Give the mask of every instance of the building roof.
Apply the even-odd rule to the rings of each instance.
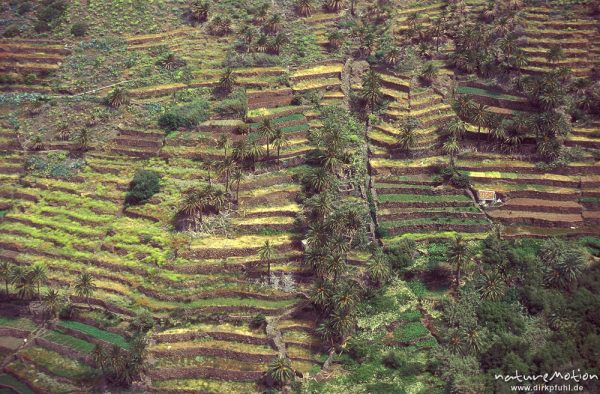
[[[483,190],[478,190],[477,192],[479,201],[480,200],[494,200],[496,199],[496,195],[495,191]]]

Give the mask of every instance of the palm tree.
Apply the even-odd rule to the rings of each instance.
[[[232,69],[228,68],[227,68],[224,73],[221,77],[218,83],[218,87],[220,91],[224,94],[228,94],[231,93],[236,83],[236,79]]]
[[[236,167],[233,172],[231,176],[232,176],[232,182],[235,181],[236,183],[236,201],[239,201],[239,192],[241,179],[242,181],[244,177],[244,174],[240,167]]]
[[[31,279],[32,283],[37,286],[37,290],[38,300],[40,297],[40,286],[47,281],[48,277],[47,274],[47,270],[46,266],[41,263],[38,263],[33,266],[30,271]]]
[[[85,298],[89,308],[91,306],[89,300],[93,293],[96,289],[96,285],[93,276],[88,272],[82,272],[76,279],[74,287],[76,295],[80,296]]]
[[[318,330],[325,340],[331,343],[336,342],[334,341],[344,342],[347,336],[351,334],[354,330],[356,325],[356,320],[355,315],[352,310],[335,310],[323,324],[319,326]]]
[[[264,53],[268,51],[269,47],[269,45],[268,36],[264,34],[261,34],[256,42],[255,47],[257,52]]]
[[[549,63],[553,64],[553,65],[557,63],[561,60],[565,58],[565,55],[563,49],[558,45],[555,45],[551,46],[546,54],[546,59],[547,59]]]
[[[343,5],[343,0],[326,0],[324,4],[327,11],[334,12],[338,12],[342,9]]]
[[[402,56],[402,52],[401,51],[398,47],[394,46],[385,52],[383,58],[386,64],[392,67],[396,66],[400,61]]]
[[[496,271],[491,271],[493,272],[483,274],[480,283],[479,291],[484,299],[493,301],[497,301],[501,300],[504,296],[506,291],[506,287],[505,283],[503,279]]]
[[[233,159],[227,158],[219,163],[218,169],[220,174],[225,177],[225,193],[229,192],[230,186],[230,180],[231,174],[236,170],[237,164]]]
[[[458,116],[463,119],[469,119],[469,116],[473,111],[476,105],[474,101],[465,95],[459,95],[453,103],[453,107]]]
[[[207,2],[203,0],[196,0],[190,7],[189,14],[192,21],[196,22],[201,23],[206,21],[208,17],[209,6]]]
[[[217,142],[217,148],[219,149],[223,149],[224,151],[225,161],[228,157],[228,150],[230,150],[232,146],[232,143],[230,138],[225,134],[221,134],[218,139]]]
[[[124,105],[129,104],[130,100],[128,91],[125,88],[117,87],[107,96],[106,101],[107,105],[112,108],[118,108]]]
[[[320,193],[306,200],[305,207],[318,219],[322,221],[326,218],[333,208],[334,201],[330,193]]]
[[[202,189],[200,189],[193,187],[187,190],[183,194],[183,199],[180,203],[178,211],[178,215],[191,218],[194,226],[197,230],[198,224],[198,219],[201,223],[204,212],[219,213],[226,201],[225,191],[221,188],[210,184]]]
[[[271,260],[275,252],[275,250],[269,240],[266,240],[262,246],[258,249],[259,256],[261,260],[262,261],[267,263],[268,277],[269,285],[271,282]]]
[[[431,84],[435,78],[438,72],[438,70],[436,66],[431,62],[427,62],[429,63],[426,63],[421,72],[421,77],[427,84]]]
[[[373,113],[375,110],[377,105],[380,101],[382,97],[381,86],[382,86],[381,79],[374,69],[370,69],[364,76],[362,80],[362,89],[360,93],[362,98],[366,101],[369,110]]]
[[[212,171],[216,166],[216,162],[210,159],[206,159],[204,162],[205,167],[207,171],[207,173],[209,185],[212,185],[212,178],[211,173],[212,175]]]
[[[204,197],[206,203],[205,207],[208,211],[213,213],[218,214],[225,204],[227,197],[222,187],[218,187],[214,185],[210,185],[201,190]]]
[[[442,148],[442,149],[444,153],[449,155],[450,159],[450,163],[449,163],[451,167],[454,167],[455,159],[456,155],[460,152],[460,146],[457,139],[453,137],[451,137],[443,143]]]
[[[571,247],[562,240],[555,238],[551,238],[543,243],[540,252],[540,258],[545,267],[547,267],[544,278],[546,284],[564,289],[568,289],[572,283],[576,281],[581,274],[585,265],[584,252],[580,249]]]
[[[470,120],[477,125],[478,129],[478,135],[477,147],[479,147],[481,139],[480,135],[481,133],[481,129],[486,123],[488,119],[489,113],[489,107],[483,103],[479,103],[475,107],[473,111],[470,116]]]
[[[249,138],[244,138],[246,139],[241,139],[234,143],[232,155],[234,159],[238,162],[238,164],[242,165],[246,164],[248,158],[249,142]]]
[[[18,295],[22,299],[31,299],[35,292],[35,287],[33,283],[32,278],[30,271],[20,266],[13,266],[10,276],[11,276],[11,281],[14,285]]]
[[[342,284],[336,286],[333,296],[332,300],[333,304],[337,310],[342,310],[346,311],[351,310],[358,304],[359,300],[358,287],[356,283],[347,282],[343,282]]]
[[[270,156],[270,146],[271,140],[275,134],[275,130],[270,120],[271,119],[265,118],[261,124],[258,129],[258,131],[262,137],[264,137],[266,141],[266,154],[268,160]]]
[[[45,311],[49,312],[52,318],[56,317],[56,316],[62,305],[62,298],[58,290],[54,289],[49,289],[47,293],[44,297],[43,303]]]
[[[266,22],[264,26],[264,30],[269,34],[274,34],[278,33],[281,29],[281,23],[283,18],[282,18],[281,14],[273,14]]]
[[[340,253],[335,253],[334,249],[330,255],[326,259],[326,263],[320,275],[326,276],[333,273],[333,282],[335,283],[345,267],[346,267],[346,260],[344,256]],[[332,245],[333,248],[340,247],[343,249],[345,248],[345,243],[337,242]],[[340,252],[343,250],[336,250]]]
[[[297,0],[296,3],[296,9],[298,14],[303,17],[310,17],[314,8],[313,1],[311,0]]]
[[[87,128],[83,128],[79,130],[75,136],[74,140],[76,144],[78,149],[81,151],[86,151],[89,149],[91,140],[91,129]]]
[[[450,136],[452,138],[460,139],[466,131],[466,127],[465,123],[461,119],[457,117],[453,117],[443,128],[443,133]]]
[[[467,350],[475,354],[479,353],[481,351],[483,344],[483,338],[480,330],[478,330],[476,326],[474,326],[461,330],[463,337],[463,342],[465,346],[466,350]]]
[[[279,387],[283,387],[289,382],[294,379],[295,374],[292,368],[291,361],[287,358],[278,357],[270,363],[268,369],[267,374]]]
[[[337,50],[342,44],[343,36],[342,32],[336,29],[331,31],[330,31],[327,36],[328,40],[328,47],[332,50]]]
[[[333,290],[330,282],[326,280],[321,279],[317,279],[314,284],[311,290],[310,295],[310,301],[315,305],[322,310],[325,310],[330,303],[333,296]]]
[[[415,128],[411,127],[402,127],[398,138],[399,144],[402,150],[408,151],[410,149],[415,145],[417,140],[417,136],[415,130]]]
[[[392,274],[391,269],[389,262],[383,253],[378,253],[372,255],[367,264],[367,267],[369,274],[370,279],[378,286],[384,285],[390,278]]]
[[[258,31],[254,26],[247,24],[241,28],[241,29],[239,33],[242,38],[246,46],[246,53],[250,53],[251,50],[253,45],[252,44],[257,37],[259,36]]]
[[[254,17],[253,19],[255,24],[261,25],[266,20],[270,8],[270,4],[268,3],[262,3],[254,12]]]
[[[281,49],[287,41],[287,36],[283,33],[280,32],[275,35],[270,41],[268,45],[269,49],[269,50],[272,54],[279,55]]]
[[[274,148],[276,149],[277,153],[277,161],[280,165],[280,152],[282,147],[285,147],[289,145],[289,141],[287,135],[281,128],[277,128],[273,136],[271,141]]]
[[[5,292],[8,297],[9,291],[9,283],[10,285],[12,279],[11,277],[11,273],[13,268],[13,264],[8,261],[4,260],[0,261],[0,278],[4,281],[5,285]]]
[[[252,170],[256,170],[256,161],[260,160],[260,158],[264,155],[264,151],[262,145],[259,140],[260,139],[253,136],[248,136],[248,143],[247,158],[251,161]]]
[[[460,287],[460,280],[462,268],[464,264],[468,261],[469,255],[468,245],[466,241],[460,234],[454,240],[450,246],[448,252],[448,260],[451,264],[455,266],[455,280],[456,288]]]
[[[305,180],[310,189],[318,193],[322,192],[326,190],[331,186],[333,179],[330,173],[324,168],[321,167],[311,171],[305,176]]]

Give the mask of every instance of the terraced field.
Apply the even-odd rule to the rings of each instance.
[[[48,81],[48,76],[57,71],[66,56],[70,54],[70,50],[66,47],[62,41],[43,39],[28,39],[12,40],[1,39],[0,44],[0,72],[6,73],[8,77],[0,86],[0,91],[46,93],[52,91]]]
[[[525,33],[527,38],[526,44],[522,48],[528,58],[528,64],[521,69],[526,73],[533,74],[546,72],[557,66],[569,68],[575,77],[589,76],[593,68],[598,66],[600,36],[597,30],[597,22],[589,17],[589,13],[581,12],[562,12],[557,8],[535,7],[526,7],[524,14],[526,25]],[[547,59],[549,49],[556,46],[562,48],[564,56],[559,59]]]

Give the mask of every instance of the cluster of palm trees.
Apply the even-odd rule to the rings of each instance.
[[[339,184],[349,176],[348,169],[351,162],[352,136],[361,133],[347,112],[341,108],[323,108],[322,116],[323,127],[311,133],[311,142],[315,148],[313,155],[318,165],[307,174],[304,179],[307,192],[310,196],[304,202],[304,217],[307,224],[305,239],[305,263],[317,278],[310,294],[310,300],[319,313],[321,323],[319,331],[324,339],[332,345],[342,342],[355,329],[356,308],[361,296],[361,286],[357,283],[351,267],[348,263],[348,253],[356,247],[367,243],[367,209],[359,203],[342,200],[339,190]]]
[[[467,20],[463,11],[457,11],[452,26],[449,30],[449,35],[455,39],[456,49],[450,58],[455,67],[465,72],[470,73],[476,72],[482,75],[491,75],[500,72],[507,72],[516,70],[526,65],[526,57],[524,53],[519,47],[519,35],[517,27],[522,24],[522,17],[519,11],[523,5],[512,1],[503,1],[489,4],[479,16],[480,20]]]
[[[184,227],[190,229],[197,230],[200,223],[202,223],[203,217],[208,214],[218,214],[224,207],[228,197],[224,189],[217,185],[209,184],[202,187],[192,187],[183,192],[183,197],[178,209],[178,216],[183,219],[185,223]]]
[[[314,11],[316,7],[316,1],[312,0],[296,0],[295,7],[298,15],[305,17],[310,17]],[[321,2],[321,5],[323,9],[329,12],[335,13],[339,12],[343,9],[344,5],[344,0],[326,0]]]
[[[0,261],[0,277],[5,286],[5,295],[10,297],[10,288],[12,285],[17,297],[23,300],[31,300],[36,299],[42,302],[45,309],[53,318],[68,301],[68,297],[66,297],[56,289],[49,287],[48,269],[43,263],[37,263],[28,267],[17,265],[7,261]],[[92,276],[89,272],[83,272],[78,275],[73,284],[74,294],[81,297],[84,297],[89,305],[89,300],[96,288],[95,282]],[[47,294],[42,294],[41,287],[47,287]]]
[[[183,198],[178,210],[178,217],[185,219],[189,225],[186,227],[197,229],[202,220],[204,214],[214,214],[219,213],[233,195],[235,185],[235,201],[239,200],[240,183],[244,177],[244,169],[256,170],[256,163],[264,159],[271,160],[271,148],[276,151],[276,161],[281,164],[281,148],[289,145],[289,139],[287,135],[281,128],[275,127],[269,119],[264,119],[255,132],[249,134],[245,137],[235,141],[225,134],[221,134],[215,142],[216,146],[224,151],[224,158],[218,161],[206,160],[205,164],[208,171],[208,185],[201,187],[193,187],[186,190],[183,194]],[[223,182],[223,187],[213,184],[211,175],[214,170]]]
[[[35,297],[39,299],[41,298],[40,287],[45,285],[48,279],[46,266],[38,263],[28,267],[13,264],[7,261],[0,261],[0,275],[5,283],[5,292],[8,297],[9,293],[9,285],[13,285],[18,297],[22,299],[31,299]]]
[[[144,360],[146,353],[146,342],[143,335],[138,335],[130,342],[127,350],[115,344],[109,347],[104,345],[97,344],[91,354],[92,360],[96,366],[101,370],[104,377],[110,383],[116,386],[129,387],[133,381],[139,378],[140,374],[144,368]]]
[[[277,56],[287,41],[287,37],[283,31],[284,19],[283,15],[276,12],[272,12],[270,4],[265,2],[256,7],[246,7],[246,11],[250,17],[247,20],[239,21],[237,31],[240,38],[236,44],[236,48],[239,52],[248,53],[269,53]],[[232,23],[230,18],[226,16],[217,15],[210,20],[208,30],[215,35],[224,35],[229,34],[232,30]]]

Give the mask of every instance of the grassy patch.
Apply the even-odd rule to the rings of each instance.
[[[120,335],[111,332],[105,331],[89,325],[78,322],[72,321],[60,321],[58,325],[67,328],[79,331],[98,339],[117,345],[123,348],[127,349],[129,346],[128,342]]]

